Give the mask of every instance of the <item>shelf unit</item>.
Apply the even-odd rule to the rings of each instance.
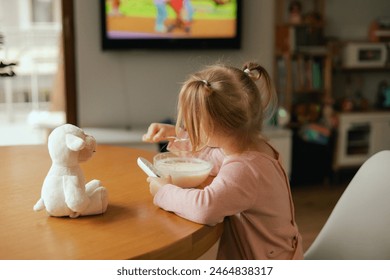
[[[378,102],[378,89],[377,84],[385,80],[390,85],[389,75],[390,71],[389,59],[383,66],[345,66],[343,62],[342,53],[347,41],[340,41],[336,47],[337,51],[333,51],[334,60],[338,62],[334,64],[333,73],[335,84],[340,89],[344,89],[344,94],[344,98],[350,98],[353,103],[351,111],[338,112],[338,121],[337,136],[333,164],[333,170],[337,171],[342,168],[356,167],[360,166],[372,155],[380,151],[390,149],[390,107],[382,108]],[[367,106],[363,109],[358,107],[356,92],[361,93],[363,98],[367,101]],[[335,96],[343,97],[335,91]],[[349,92],[349,97],[345,92]],[[349,86],[350,90],[346,90]]]
[[[390,70],[390,62],[388,57],[387,64],[381,67],[343,67],[342,56],[346,43],[351,43],[342,38],[338,41],[326,42],[323,35],[327,25],[325,11],[326,0],[275,0],[275,15],[274,30],[275,34],[274,71],[274,78],[281,105],[291,112],[292,120],[289,127],[293,130],[292,178],[295,183],[300,183],[298,179],[313,173],[313,181],[332,173],[328,168],[336,171],[341,168],[361,165],[371,154],[383,149],[390,149],[388,142],[390,135],[390,109],[387,102],[385,109],[375,105],[375,101],[382,79],[390,85],[388,74]],[[305,132],[311,133],[310,129],[312,124],[320,126],[327,129],[329,141],[325,144],[314,141]],[[355,100],[356,105],[353,112],[334,112],[334,108],[345,109],[346,101]],[[291,3],[301,3],[301,16],[292,15],[291,9]],[[362,42],[368,42],[368,38],[363,38]],[[388,42],[387,54],[390,47]],[[353,96],[349,100],[346,96]]]
[[[390,149],[390,112],[382,111],[376,111],[372,112],[361,112],[339,113],[339,126],[336,145],[336,151],[332,169],[337,170],[344,167],[359,166],[372,155],[380,151]]]
[[[309,122],[316,122],[320,116],[319,111],[323,102],[330,99],[332,95],[332,58],[330,48],[325,44],[323,34],[325,23],[325,0],[313,0],[299,1],[301,4],[301,19],[291,18],[290,6],[293,1],[285,0],[277,0],[275,5],[275,82],[281,105],[291,112],[293,121],[292,125],[300,125]]]
[[[380,42],[381,43],[370,42],[366,40],[356,41],[345,41],[341,40],[333,43],[334,47],[332,54],[334,63],[332,72],[334,89],[333,95],[336,100],[336,106],[340,111],[345,112],[341,107],[342,100],[349,100],[353,103],[359,103],[359,99],[363,99],[366,105],[364,108],[360,108],[358,104],[353,104],[352,108],[346,111],[362,112],[369,110],[375,110],[390,109],[388,105],[386,109],[378,105],[378,91],[382,83],[389,85],[390,61],[388,55],[390,48],[390,43]],[[371,57],[376,60],[370,61],[366,58],[362,59],[363,63],[357,62],[353,65],[346,65],[345,56],[357,58],[361,56],[362,51],[355,51],[350,54],[347,53],[346,45],[354,43],[362,44],[366,53],[370,48],[364,46],[371,44],[379,44],[387,47],[387,51],[382,51],[380,56],[373,51]],[[387,61],[383,59],[387,57]],[[374,47],[374,50],[379,49]],[[371,65],[367,63],[372,63]]]

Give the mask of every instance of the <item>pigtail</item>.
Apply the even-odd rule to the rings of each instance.
[[[214,91],[211,83],[201,75],[196,74],[191,76],[187,82],[185,82],[179,95],[178,110],[178,118],[176,128],[177,132],[181,127],[185,127],[192,145],[193,152],[195,152],[202,148],[201,137],[201,126],[210,119],[208,117],[208,110],[209,100]],[[212,129],[212,123],[206,123],[209,129]]]
[[[245,63],[242,69],[243,69],[244,73],[255,82],[259,80],[259,89],[261,94],[263,111],[264,115],[264,121],[266,121],[273,117],[277,107],[277,96],[275,88],[269,75],[265,68],[258,64],[253,62]]]

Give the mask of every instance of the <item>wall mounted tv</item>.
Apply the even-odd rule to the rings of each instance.
[[[239,49],[241,41],[241,20],[242,0],[100,0],[101,34],[103,50],[128,49]]]

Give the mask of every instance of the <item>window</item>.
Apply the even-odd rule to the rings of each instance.
[[[36,23],[51,23],[55,21],[54,9],[54,5],[53,0],[31,0],[31,20],[33,24]]]

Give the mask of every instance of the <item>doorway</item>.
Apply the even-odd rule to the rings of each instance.
[[[48,132],[55,127],[66,122],[77,124],[76,108],[73,15],[73,1],[65,0],[0,0],[0,135],[0,145],[37,144],[45,144]]]

